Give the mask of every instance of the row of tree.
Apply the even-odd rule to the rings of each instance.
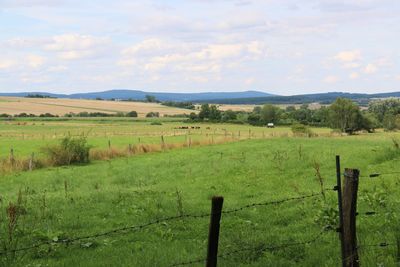
[[[115,113],[93,112],[85,112],[73,113],[71,112],[64,115],[63,117],[138,117],[138,113],[135,111],[131,111],[126,113],[120,112]],[[29,118],[40,117],[47,118],[56,117],[60,117],[59,115],[55,115],[50,113],[46,113],[38,115],[27,113],[23,113],[12,115],[4,113],[0,114],[0,118]]]
[[[336,101],[329,106],[323,106],[317,109],[310,109],[308,105],[303,105],[298,108],[293,106],[289,106],[284,109],[269,104],[255,107],[252,112],[237,112],[230,110],[224,111],[220,111],[216,105],[202,104],[199,114],[191,113],[189,117],[191,121],[202,121],[207,120],[213,122],[247,123],[261,126],[270,123],[285,125],[292,125],[298,123],[306,125],[329,127],[345,132],[352,133],[357,131],[364,130],[371,132],[380,127],[390,130],[400,129],[400,99],[393,99],[379,100],[371,102],[368,108],[363,110],[355,103],[352,100],[344,98],[337,98]]]

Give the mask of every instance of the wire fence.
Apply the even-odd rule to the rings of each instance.
[[[10,249],[5,249],[0,252],[0,256],[10,254],[33,250],[48,245],[69,245],[83,240],[92,239],[108,236],[121,234],[129,232],[140,231],[149,227],[167,222],[195,219],[210,218],[214,213],[209,213],[191,214],[184,214],[156,219],[140,224],[112,229],[102,232],[68,238],[64,238],[55,240],[47,240],[27,246]],[[326,226],[317,234],[309,239],[294,241],[289,241],[278,244],[265,244],[253,247],[246,247],[217,254],[216,257],[222,259],[237,255],[244,253],[260,253],[268,251],[273,251],[282,250],[291,247],[297,247],[316,243],[321,240],[323,235],[334,229],[332,227]],[[281,199],[250,203],[236,208],[222,210],[216,214],[220,216],[234,214],[251,208],[279,205],[286,203],[298,204],[307,200],[321,198],[325,199],[325,191],[331,192],[338,191],[338,186],[331,188],[322,188],[320,192],[300,195],[295,197],[289,197]],[[374,244],[366,244],[358,245],[355,249],[360,249],[364,250],[384,248],[397,245],[391,242],[384,241]],[[207,262],[208,258],[204,257],[175,263],[169,266],[184,266]],[[354,260],[359,261],[357,252],[340,258],[344,262]],[[376,211],[364,211],[360,212],[356,212],[355,216],[373,216],[380,213]],[[367,176],[371,178],[387,175],[391,175],[400,174],[400,172],[388,172],[384,173],[373,173]],[[338,232],[343,230],[336,229]]]
[[[67,238],[56,240],[48,240],[28,246],[9,250],[0,251],[0,255],[20,252],[35,249],[46,245],[59,244],[66,244],[66,245],[83,240],[88,239],[95,239],[101,237],[122,233],[129,231],[136,231],[144,229],[148,227],[170,221],[173,221],[185,219],[192,219],[209,218],[211,213],[204,213],[202,214],[187,214],[175,216],[172,216],[154,220],[149,222],[137,225],[122,227],[98,233],[71,238]],[[230,214],[242,211],[246,209],[263,206],[278,205],[288,202],[295,201],[299,201],[307,199],[319,197],[320,194],[311,193],[313,194],[304,195],[297,197],[293,197],[277,200],[261,202],[254,203],[248,204],[244,206],[238,208],[221,211],[221,214]]]
[[[224,258],[245,252],[258,252],[273,251],[283,249],[290,247],[305,245],[310,244],[317,242],[324,233],[326,233],[329,228],[324,228],[323,230],[312,238],[305,241],[291,242],[284,243],[275,245],[266,245],[246,248],[234,250],[220,254],[219,253],[218,258]],[[169,266],[173,267],[176,266],[180,266],[191,265],[195,263],[206,262],[207,258],[201,258],[203,259],[199,259],[185,262],[176,263],[172,265]]]

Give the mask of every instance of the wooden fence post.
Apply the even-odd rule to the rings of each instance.
[[[218,251],[219,234],[220,226],[220,221],[222,213],[223,201],[223,196],[214,196],[212,199],[212,204],[209,230],[208,243],[207,258],[206,267],[217,267]]]
[[[336,168],[337,180],[337,184],[334,189],[337,191],[338,195],[338,201],[339,221],[339,226],[337,230],[339,234],[339,238],[341,243],[341,251],[342,263],[342,267],[346,266],[344,261],[345,257],[345,248],[343,234],[343,213],[342,206],[343,208],[342,199],[342,193],[341,178],[341,174],[340,157],[338,154],[336,157]]]
[[[163,151],[165,148],[165,144],[164,137],[165,136],[161,135],[161,144]]]
[[[29,171],[32,171],[33,169],[34,154],[35,153],[32,153],[29,161]]]
[[[128,151],[129,155],[132,155],[132,146],[130,143],[128,146]]]
[[[345,169],[344,177],[343,200],[343,229],[342,229],[344,244],[344,250],[345,254],[344,263],[346,267],[359,267],[359,260],[357,248],[356,227],[357,198],[358,185],[359,179],[359,170],[355,169]]]
[[[9,159],[11,164],[14,165],[15,161],[14,153],[14,149],[12,147],[10,150],[10,155]]]

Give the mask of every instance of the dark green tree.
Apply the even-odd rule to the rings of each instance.
[[[280,116],[280,110],[278,107],[268,104],[266,106],[265,104],[261,110],[260,116],[261,122],[261,123],[265,125],[269,123],[273,123],[276,124],[279,122]]]
[[[349,99],[343,98],[337,98],[333,104],[329,107],[330,113],[330,123],[332,128],[338,129],[343,132],[353,133],[355,131],[361,129],[362,123],[362,116],[359,107],[355,104]]]
[[[200,109],[199,116],[198,114],[200,120],[208,119],[210,114],[210,108],[209,104],[202,104]]]
[[[146,102],[148,102],[152,103],[157,102],[157,100],[155,96],[149,95],[147,95],[145,96]]]

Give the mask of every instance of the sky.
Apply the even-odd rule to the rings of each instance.
[[[337,91],[369,93],[400,91],[400,0],[179,0],[112,0],[0,0],[0,92],[42,91],[56,93],[68,93],[102,91],[113,89],[133,89],[154,92],[210,92],[255,90],[284,95]]]

